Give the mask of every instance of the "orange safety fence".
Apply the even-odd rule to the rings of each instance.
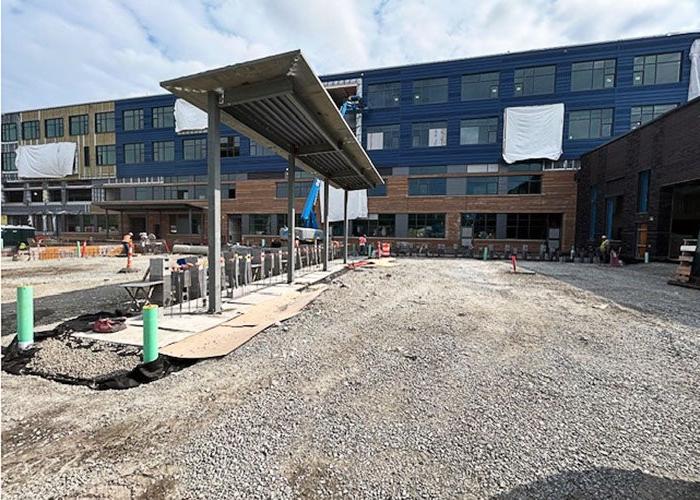
[[[78,254],[76,246],[65,246],[61,247],[30,248],[30,257],[34,260],[47,260],[67,258],[77,258]],[[82,257],[118,256],[122,254],[123,248],[121,245],[87,245],[81,248]]]

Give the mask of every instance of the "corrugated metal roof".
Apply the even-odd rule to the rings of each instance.
[[[296,153],[298,166],[314,174],[328,179],[332,185],[349,190],[370,188],[383,183],[381,176],[345,121],[320,81],[310,67],[300,50],[285,53],[162,82],[161,86],[204,111],[207,111],[207,92],[216,90],[220,95],[221,120],[226,124],[286,158],[291,152]]]

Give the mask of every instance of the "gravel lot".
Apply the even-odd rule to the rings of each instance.
[[[507,263],[441,259],[399,261],[396,267],[367,268],[344,275],[303,313],[279,327],[268,329],[227,358],[200,363],[153,384],[122,392],[97,392],[31,377],[2,376],[2,485],[5,498],[126,498],[140,496],[147,498],[437,497],[446,498],[685,498],[700,497],[700,395],[698,391],[700,331],[688,321],[671,317],[663,292],[640,311],[544,275],[511,275]],[[658,293],[635,285],[625,270],[608,274],[611,284],[639,297]]]

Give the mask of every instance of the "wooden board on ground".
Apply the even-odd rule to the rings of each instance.
[[[260,332],[277,322],[285,320],[297,314],[328,287],[319,285],[300,292],[292,292],[252,306],[247,312],[231,320],[210,329],[191,336],[181,341],[172,344],[161,350],[161,354],[179,358],[200,359],[225,356],[245,343]]]

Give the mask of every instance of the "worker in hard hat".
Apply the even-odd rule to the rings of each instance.
[[[602,263],[608,263],[609,259],[610,241],[608,240],[606,235],[602,235],[601,240],[599,247],[600,258]]]

